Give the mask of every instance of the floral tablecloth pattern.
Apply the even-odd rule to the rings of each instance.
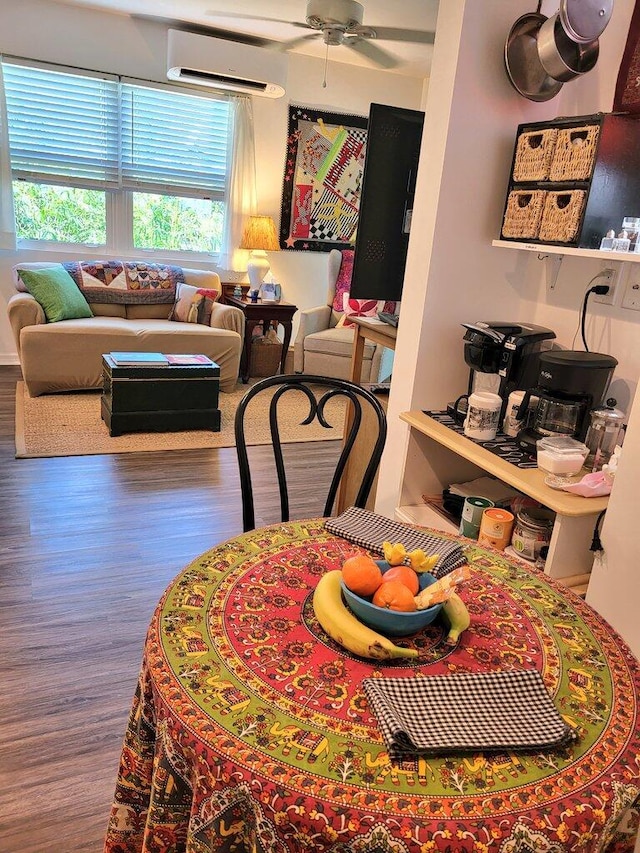
[[[126,734],[104,853],[225,853],[307,851],[346,853],[559,853],[633,850],[636,813],[632,808],[640,796],[639,665],[623,641],[586,603],[555,581],[488,548],[465,546],[472,574],[461,590],[473,622],[455,647],[444,644],[445,628],[437,621],[418,635],[398,641],[418,649],[419,659],[385,665],[352,656],[325,634],[313,615],[312,594],[318,579],[360,548],[327,532],[321,519],[264,527],[217,546],[193,561],[169,586],[158,606],[148,632],[142,668]],[[574,744],[556,752],[453,755],[391,763],[362,688],[362,679],[375,676],[419,678],[454,673],[537,667],[560,713],[579,735]]]

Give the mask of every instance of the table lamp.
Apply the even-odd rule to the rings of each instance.
[[[275,224],[272,217],[264,215],[253,215],[247,220],[239,249],[251,250],[247,271],[252,291],[259,289],[270,267],[266,254],[267,251],[279,251],[279,244]]]

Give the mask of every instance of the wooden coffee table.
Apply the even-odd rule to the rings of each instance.
[[[208,364],[152,366],[137,365],[117,366],[109,354],[102,354],[103,393],[101,400],[101,415],[109,429],[110,437],[137,431],[152,432],[167,432],[189,430],[203,430],[220,431],[221,415],[218,406],[220,368],[214,361]]]

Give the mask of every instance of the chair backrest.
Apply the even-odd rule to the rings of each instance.
[[[374,481],[386,439],[387,427],[385,411],[375,395],[360,386],[346,380],[321,376],[295,374],[272,376],[260,381],[251,387],[238,406],[235,417],[235,440],[239,466],[243,511],[243,529],[247,531],[255,528],[255,519],[252,483],[245,436],[245,415],[247,407],[253,398],[275,387],[269,406],[269,425],[280,494],[281,518],[283,522],[289,521],[289,498],[278,419],[278,405],[284,394],[294,390],[300,391],[306,396],[308,403],[308,413],[302,412],[301,425],[311,424],[316,418],[323,427],[330,428],[325,416],[325,406],[329,400],[342,397],[348,401],[348,417],[345,421],[347,432],[343,440],[343,446],[331,482],[324,509],[325,518],[331,515],[340,482],[363,421],[363,401],[371,407],[377,427],[372,453],[361,480],[354,506],[364,508]]]

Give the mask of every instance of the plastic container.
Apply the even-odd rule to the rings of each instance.
[[[514,515],[509,511],[499,508],[490,508],[483,511],[478,540],[479,545],[487,545],[502,551],[510,543],[514,520]]]
[[[583,443],[567,436],[548,436],[537,441],[537,466],[548,474],[544,482],[553,487],[559,487],[571,483],[576,474],[580,472],[584,465],[588,452],[588,447]]]
[[[527,508],[519,511],[516,516],[511,544],[519,556],[534,562],[540,558],[542,548],[549,545],[556,514],[551,510],[544,508]]]

